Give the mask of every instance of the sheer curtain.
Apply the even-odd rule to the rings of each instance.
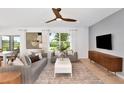
[[[72,49],[73,51],[77,51],[77,29],[71,29],[70,32],[72,45]]]
[[[42,38],[42,49],[46,51],[44,52],[48,52],[49,48],[49,31],[51,30],[47,29],[42,29],[42,35],[43,33]]]

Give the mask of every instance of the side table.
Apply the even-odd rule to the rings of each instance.
[[[21,84],[22,83],[21,74],[20,72],[1,72],[0,75],[0,84]]]

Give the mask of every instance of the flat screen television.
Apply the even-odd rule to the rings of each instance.
[[[107,35],[96,36],[96,47],[99,48],[105,49],[112,50],[112,35],[110,34],[105,34]]]

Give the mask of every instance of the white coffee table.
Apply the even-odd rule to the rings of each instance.
[[[72,78],[72,65],[69,58],[62,58],[64,59],[60,58],[57,58],[55,64],[54,73],[54,77],[56,77],[56,74],[59,73],[70,73]]]

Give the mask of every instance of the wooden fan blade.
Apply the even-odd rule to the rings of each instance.
[[[55,13],[56,18],[62,18],[62,17],[59,12],[61,11],[61,8],[57,8],[56,10],[56,8],[52,8],[54,15]]]
[[[56,20],[56,18],[51,20],[50,20],[44,23],[48,23]]]
[[[76,22],[78,20],[66,18],[61,18],[62,20],[70,22]]]

